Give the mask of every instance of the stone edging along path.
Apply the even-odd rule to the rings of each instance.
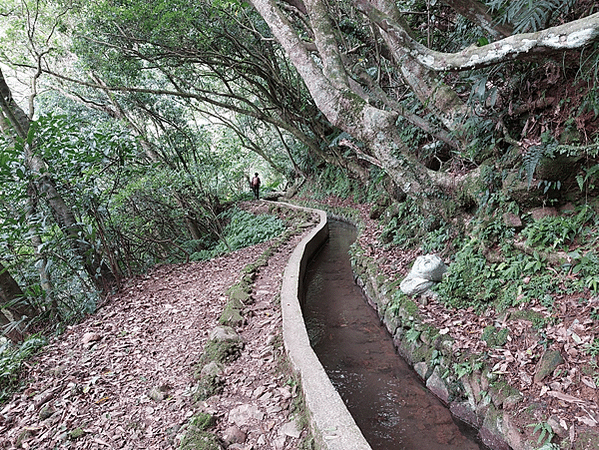
[[[328,237],[328,229],[327,214],[320,210],[310,210],[320,216],[320,222],[297,246],[289,259],[284,275],[281,291],[281,303],[283,323],[283,334],[284,344],[293,368],[299,376],[306,404],[308,419],[318,448],[329,450],[371,450],[370,446],[362,434],[337,391],[333,386],[310,344],[300,305],[300,301],[305,270],[309,260]],[[293,208],[298,208],[297,206],[285,204]]]

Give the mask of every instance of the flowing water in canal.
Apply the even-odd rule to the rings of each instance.
[[[373,450],[478,450],[483,448],[462,433],[446,407],[432,394],[428,392],[411,368],[396,353],[391,337],[372,308],[367,304],[360,289],[354,282],[348,252],[349,247],[356,238],[355,228],[342,222],[330,221],[330,239],[309,265],[306,277],[306,288],[303,310],[312,345],[329,376]]]

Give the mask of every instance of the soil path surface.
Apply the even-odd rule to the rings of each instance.
[[[244,266],[254,262],[271,243],[265,242],[209,261],[156,267],[145,275],[130,280],[120,292],[107,300],[94,314],[56,338],[37,356],[26,363],[27,369],[23,376],[29,379],[26,389],[12,398],[0,411],[0,448],[63,449],[177,449],[190,418],[199,412],[209,412],[217,418],[217,426],[211,430],[231,449],[298,449],[298,441],[306,434],[293,414],[298,393],[286,367],[282,363],[281,315],[278,304],[282,275],[289,256],[301,238],[299,233],[284,243],[260,270],[255,278],[251,304],[244,309],[245,323],[237,329],[246,344],[239,358],[225,367],[223,393],[200,403],[193,400],[194,370],[210,332],[218,323],[218,319],[228,299],[225,291],[241,277]],[[252,208],[266,213],[267,207],[260,202]]]

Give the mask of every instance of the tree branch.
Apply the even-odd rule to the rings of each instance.
[[[396,38],[424,68],[435,71],[461,71],[481,68],[491,66],[508,60],[519,59],[536,59],[552,55],[564,51],[582,48],[593,43],[599,39],[599,13],[558,26],[532,33],[525,33],[513,35],[482,47],[471,46],[457,53],[444,53],[431,50],[410,36],[405,28],[365,0],[360,0],[357,5],[368,17],[382,29]]]

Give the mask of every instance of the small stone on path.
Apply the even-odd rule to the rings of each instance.
[[[292,420],[281,427],[280,432],[281,434],[294,438],[299,438],[301,434],[301,430],[299,427],[299,425],[296,420]]]
[[[257,408],[255,405],[245,404],[232,409],[229,414],[229,421],[235,423],[237,426],[242,427],[248,425],[251,420],[254,419],[260,421],[262,421],[264,417],[264,413]]]

